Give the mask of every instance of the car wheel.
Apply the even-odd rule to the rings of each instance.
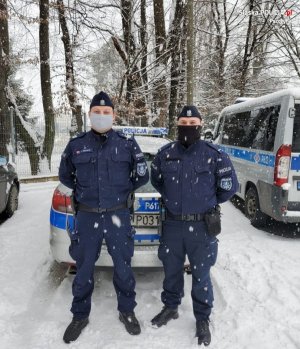
[[[18,193],[19,195],[18,189],[16,184],[12,184],[9,194],[8,199],[7,205],[5,211],[5,216],[8,218],[12,216],[15,211],[18,207]]]
[[[252,225],[256,227],[262,227],[266,225],[267,224],[268,216],[261,211],[260,208],[259,199],[258,194],[256,188],[252,187],[250,187],[247,192],[246,194],[245,203],[245,213],[246,215],[249,219]]]

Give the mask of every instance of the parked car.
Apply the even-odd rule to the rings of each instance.
[[[7,218],[11,217],[15,211],[18,207],[18,198],[20,186],[17,174],[14,167],[11,163],[7,162],[7,158],[0,155],[0,213],[2,217]]]
[[[280,91],[257,98],[253,98],[225,108],[221,113],[214,132],[214,142],[230,156],[237,174],[239,185],[237,195],[245,201],[245,212],[253,225],[258,227],[265,225],[269,217],[287,223],[300,223],[300,88],[293,88]]]
[[[157,256],[157,250],[159,243],[158,227],[160,222],[159,215],[159,200],[160,194],[157,193],[149,181],[146,185],[140,188],[135,192],[134,213],[132,223],[136,230],[135,241],[135,252],[132,261],[132,266],[137,267],[157,267],[162,265]],[[61,183],[56,188],[53,194],[52,204],[50,212],[50,246],[53,257],[59,263],[63,262],[71,265],[75,263],[70,256],[68,250],[70,244],[70,240],[67,231],[67,227],[73,227],[73,216],[70,199],[71,190]],[[151,162],[159,149],[160,148],[171,141],[166,138],[162,138],[167,134],[167,130],[163,128],[129,127],[122,129],[124,133],[135,133],[135,138],[144,153],[149,169]],[[95,265],[100,266],[112,266],[112,260],[106,249],[105,241],[103,241],[100,257]],[[120,130],[120,127],[115,128]]]

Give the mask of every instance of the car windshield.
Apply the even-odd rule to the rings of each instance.
[[[145,158],[149,171],[150,171],[151,162],[152,162],[158,150],[163,146],[170,142],[170,140],[165,138],[152,137],[142,136],[136,136],[135,138],[141,149],[144,154]],[[151,193],[156,192],[156,191],[149,180],[145,185],[137,189],[136,193]]]

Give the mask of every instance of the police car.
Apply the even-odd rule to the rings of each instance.
[[[280,91],[260,97],[249,99],[227,107],[220,114],[214,133],[214,141],[224,151],[228,153],[232,161],[238,177],[239,187],[236,195],[245,201],[245,211],[246,215],[254,226],[264,226],[268,221],[268,217],[287,223],[300,223],[300,88],[294,88]]]
[[[154,267],[161,266],[161,263],[157,257],[157,250],[159,243],[159,236],[158,232],[159,222],[159,200],[160,194],[157,193],[149,181],[146,185],[140,188],[135,192],[134,213],[132,217],[132,224],[135,228],[136,232],[135,237],[135,250],[132,262],[132,267]],[[75,263],[70,256],[68,250],[70,244],[70,240],[66,229],[73,226],[73,217],[70,198],[71,190],[61,183],[56,188],[53,194],[51,210],[50,211],[50,246],[53,258],[60,263],[64,262],[71,265]],[[126,134],[133,134],[143,153],[147,162],[149,170],[151,162],[159,149],[171,141],[165,137],[169,131],[165,128],[129,127],[114,127],[115,130],[121,130]],[[112,266],[112,260],[106,249],[105,241],[103,241],[100,257],[96,263],[96,266]]]

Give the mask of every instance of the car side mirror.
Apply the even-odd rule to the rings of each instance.
[[[212,141],[213,137],[213,133],[209,131],[205,132],[204,133],[204,140],[208,141]]]
[[[4,156],[0,156],[0,166],[3,166],[7,165],[7,158]]]

